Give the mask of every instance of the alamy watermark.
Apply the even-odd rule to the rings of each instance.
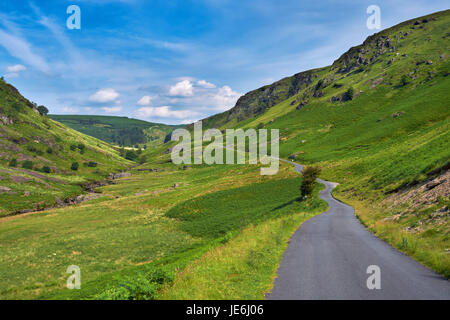
[[[67,18],[66,23],[66,25],[69,30],[77,29],[81,29],[81,10],[79,6],[75,5],[71,5],[67,7],[66,13],[71,15]]]
[[[381,288],[381,270],[379,266],[375,265],[371,265],[367,267],[366,273],[370,275],[366,281],[366,285],[369,290],[373,290],[375,289],[380,290]]]
[[[68,289],[72,290],[75,289],[80,289],[81,287],[81,271],[79,267],[75,265],[71,265],[67,267],[66,273],[71,274],[67,279],[66,284]]]
[[[366,13],[370,15],[366,21],[366,25],[369,30],[377,29],[381,29],[381,11],[379,6],[375,5],[369,5],[371,6],[367,7]]]
[[[171,158],[174,164],[228,164],[245,164],[248,154],[248,164],[257,164],[258,160],[263,165],[269,165],[271,166],[261,168],[261,175],[273,175],[277,173],[279,168],[279,129],[270,129],[270,155],[268,155],[268,129],[260,129],[258,131],[254,129],[241,130],[243,129],[226,129],[225,134],[225,146],[223,134],[219,129],[208,129],[203,133],[202,126],[202,122],[199,121],[194,124],[194,135],[193,140],[190,132],[185,129],[178,129],[173,132],[171,138],[172,142],[182,140],[172,149]],[[203,142],[212,142],[204,148],[203,147]],[[214,138],[213,142],[210,141]]]

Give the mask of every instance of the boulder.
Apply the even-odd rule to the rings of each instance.
[[[302,101],[296,108],[296,110],[299,110],[303,108],[308,102],[306,101]]]
[[[7,187],[3,186],[0,186],[0,194],[2,193],[11,191],[11,189]]]

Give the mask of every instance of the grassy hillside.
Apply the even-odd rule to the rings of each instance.
[[[48,118],[44,115],[40,115],[35,105],[20,95],[17,89],[0,79],[0,216],[11,214],[23,211],[35,210],[62,203],[64,199],[71,198],[83,192],[82,184],[97,180],[102,180],[112,172],[123,170],[132,163],[119,156],[118,152],[111,148],[107,143],[82,134]],[[76,161],[78,168],[72,167]]]
[[[115,145],[129,147],[138,145],[140,146],[147,145],[152,146],[163,143],[166,136],[172,132],[176,128],[182,126],[173,126],[124,117],[106,116],[78,115],[49,115],[50,118],[63,124],[75,130]]]
[[[0,272],[1,276],[0,297],[4,299],[19,298],[60,298],[64,299],[93,298],[157,298],[163,286],[171,286],[176,274],[207,252],[215,248],[225,248],[229,242],[242,232],[251,232],[256,225],[265,226],[265,233],[259,235],[268,250],[264,257],[255,253],[255,247],[241,247],[237,258],[232,260],[247,273],[269,254],[272,258],[259,267],[265,269],[257,286],[251,277],[241,283],[238,295],[244,297],[247,293],[242,289],[253,287],[252,295],[260,299],[269,290],[280,259],[290,234],[305,220],[326,209],[326,203],[318,200],[318,187],[315,192],[315,196],[307,201],[297,201],[301,180],[289,165],[282,165],[278,176],[260,176],[258,166],[201,166],[186,170],[167,163],[163,165],[153,164],[131,170],[132,176],[117,181],[117,184],[100,188],[101,198],[75,206],[50,210],[27,216],[17,216],[0,221]],[[81,267],[83,280],[81,290],[69,290],[65,288],[67,266],[73,264]],[[192,219],[187,215],[198,208],[205,208],[201,219]],[[212,202],[222,204],[213,211],[214,219],[207,219]],[[245,201],[234,201],[245,195],[249,195]],[[224,277],[222,285],[231,285]],[[280,233],[274,238],[273,233],[276,229]],[[152,169],[152,171],[138,171],[138,169]],[[274,194],[272,190],[283,190]],[[236,216],[242,213],[242,219]]]
[[[364,87],[375,87],[381,83],[385,85],[388,83],[399,86],[402,75],[408,77],[404,80],[421,80],[435,77],[439,68],[432,63],[442,65],[448,58],[447,48],[448,44],[448,20],[449,10],[410,20],[370,36],[360,45],[352,48],[345,53],[330,66],[301,72],[250,92],[241,97],[233,108],[225,112],[203,119],[204,126],[220,128],[241,127],[249,124],[253,127],[269,123],[279,116],[313,103],[320,102],[327,102],[331,99],[336,102],[341,101],[344,93],[350,86],[359,84]],[[382,78],[373,78],[378,75],[387,76]],[[359,92],[355,90],[354,94],[358,96]],[[396,84],[393,80],[399,80]]]
[[[349,50],[330,66],[298,74],[252,92],[246,98],[247,104],[238,103],[235,108],[225,113],[206,119],[206,124],[227,127],[280,129],[281,141],[280,152],[283,157],[289,157],[305,164],[318,163],[322,168],[324,178],[341,183],[336,192],[337,196],[357,207],[357,214],[370,229],[395,246],[445,275],[450,277],[450,258],[447,251],[450,246],[449,205],[449,181],[444,178],[449,169],[450,149],[449,117],[450,85],[449,72],[450,26],[450,10],[404,22],[371,36],[362,44]],[[253,101],[265,101],[269,92],[276,92],[261,114]]]

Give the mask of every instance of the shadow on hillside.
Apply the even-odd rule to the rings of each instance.
[[[303,201],[303,198],[302,197],[298,197],[290,201],[280,205],[272,209],[271,212],[279,210],[284,208],[288,206],[293,204],[295,202],[299,202]]]

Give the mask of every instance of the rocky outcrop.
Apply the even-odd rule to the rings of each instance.
[[[0,186],[0,194],[3,193],[11,191],[12,190],[8,187],[2,186]]]
[[[109,178],[115,180],[113,179],[117,179],[121,178],[131,176],[132,174],[128,172],[122,172],[118,173],[110,173]]]
[[[304,72],[298,73],[290,77],[285,78],[274,83],[249,92],[243,96],[239,98],[235,106],[230,110],[203,120],[203,124],[204,128],[219,127],[227,122],[235,120],[235,121],[239,122],[249,118],[254,117],[263,113],[268,109],[281,102],[293,96],[313,83],[318,78],[317,70],[309,70]],[[319,90],[316,95],[321,95]],[[192,128],[192,124],[186,128]]]
[[[0,115],[0,122],[4,125],[10,125],[14,124],[14,123],[13,119],[9,118],[8,117],[4,115]]]
[[[371,89],[372,89],[380,84],[384,81],[384,78],[379,78],[374,80],[373,80],[371,85],[370,88]]]
[[[307,101],[303,101],[301,102],[297,105],[296,110],[300,110],[301,109],[306,105],[307,105],[308,102]]]
[[[420,232],[424,230],[425,226],[435,226],[449,223],[450,215],[449,206],[439,200],[450,197],[450,170],[447,169],[436,176],[418,184],[409,186],[397,191],[388,197],[384,202],[391,211],[396,208],[400,208],[401,212],[386,218],[386,220],[390,220],[397,221],[403,217],[410,215],[418,215],[419,211],[430,210],[434,210],[428,214],[419,215],[420,217],[416,225],[407,229],[407,231],[414,232]]]

